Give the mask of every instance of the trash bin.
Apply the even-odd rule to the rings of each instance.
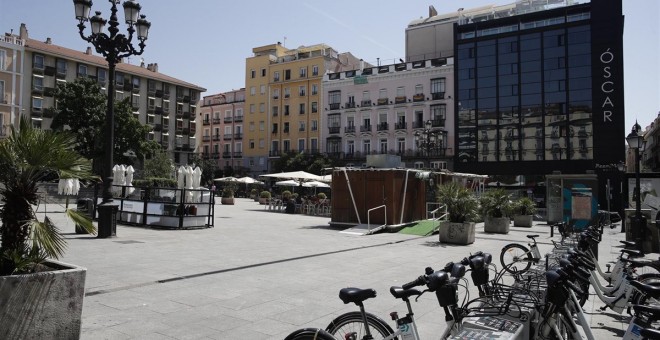
[[[294,214],[295,212],[295,202],[292,198],[291,200],[288,200],[286,204],[285,213],[290,214]]]
[[[86,216],[91,219],[92,217],[93,207],[93,203],[92,199],[88,198],[77,199],[77,206],[76,210],[80,213]],[[78,224],[75,225],[75,230],[76,234],[88,234],[88,232]]]

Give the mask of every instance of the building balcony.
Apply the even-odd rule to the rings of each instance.
[[[202,158],[206,160],[211,158],[211,154],[209,153],[203,153],[201,154]]]
[[[280,157],[282,153],[280,150],[270,150],[269,153],[269,157]]]
[[[407,99],[407,97],[405,96],[399,96],[395,97],[395,104],[397,104],[406,103]]]
[[[377,105],[388,105],[388,98],[379,98],[377,101]]]
[[[162,124],[154,124],[153,127],[153,131],[162,131]]]
[[[445,127],[445,118],[436,118],[430,121],[432,122],[431,126],[434,127]]]
[[[336,134],[340,133],[340,127],[338,126],[330,126],[332,127],[328,127],[330,135],[331,134]]]
[[[233,136],[233,134],[229,133],[225,133],[223,136],[223,140],[227,141],[228,140],[232,140]]]
[[[340,107],[340,103],[330,103],[329,105],[329,109],[332,110],[338,110]]]
[[[56,113],[55,109],[51,108],[45,108],[47,109],[43,109],[43,117],[48,118],[53,118],[56,114]]]
[[[370,100],[362,100],[361,102],[361,106],[364,107],[372,106],[372,101]]]
[[[371,125],[362,125],[360,128],[360,132],[371,132]]]
[[[389,128],[389,124],[386,122],[382,122],[377,124],[377,131],[387,131]]]
[[[221,135],[219,134],[214,135],[212,137],[214,142],[215,141],[220,141],[221,139]]]
[[[234,122],[242,122],[243,120],[243,116],[241,115],[237,115],[239,116],[234,116]]]
[[[413,102],[421,102],[425,100],[425,95],[423,94],[417,94],[412,97]]]
[[[232,153],[230,152],[226,152],[228,151],[222,153],[222,158],[230,158],[232,157]]]
[[[233,121],[233,117],[227,116],[228,117],[224,117],[224,123],[231,123]]]
[[[344,133],[355,133],[356,130],[354,125],[350,125],[352,126],[348,126],[344,128]]]
[[[236,140],[242,139],[243,134],[239,132],[240,133],[234,133],[233,135],[233,139]]]
[[[210,125],[210,120],[205,119],[202,123],[204,124],[202,125]]]
[[[219,124],[221,123],[221,119],[219,118],[213,118],[212,121],[213,124]]]
[[[436,93],[431,93],[432,97],[432,100],[440,100],[445,98],[445,92],[434,92]]]
[[[165,148],[166,150],[169,146],[169,141],[165,140],[164,140],[160,142],[161,146]]]
[[[190,119],[191,115],[189,111],[184,111],[182,117],[185,119]]]
[[[33,107],[31,113],[31,117],[43,117],[43,111],[41,107]]]
[[[219,152],[216,152],[212,153],[212,158],[214,159],[218,159],[220,158],[220,154]]]
[[[407,128],[407,122],[399,122],[395,123],[395,130],[406,130]]]
[[[202,136],[202,141],[205,142],[210,142],[211,140],[211,136],[205,135],[206,136]]]
[[[233,158],[242,158],[242,152],[233,152]]]
[[[355,108],[356,104],[355,102],[349,102],[345,103],[345,108]]]

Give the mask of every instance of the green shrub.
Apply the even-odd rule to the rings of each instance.
[[[481,207],[481,211],[483,215],[495,218],[512,216],[513,210],[513,206],[510,195],[502,187],[497,189],[492,189],[485,192],[481,197],[480,201]]]
[[[291,192],[288,190],[284,190],[282,193],[282,198],[285,200],[287,200],[291,198]]]
[[[325,199],[327,198],[326,194],[321,192],[322,193],[318,193],[317,196],[317,198],[321,199]]]
[[[152,177],[145,179],[137,179],[132,182],[133,186],[136,187],[149,188],[153,187],[160,188],[177,188],[177,181],[169,178],[164,178]]]
[[[260,198],[271,198],[271,193],[268,191],[265,190],[260,193]]]
[[[479,203],[477,199],[471,191],[456,182],[450,182],[446,184],[438,186],[437,195],[437,202],[441,204],[446,205],[449,219],[450,222],[458,223],[473,222],[478,218],[477,211],[478,213]]]
[[[513,202],[513,214],[518,215],[531,215],[535,214],[537,210],[535,202],[531,199],[527,197],[523,197]]]

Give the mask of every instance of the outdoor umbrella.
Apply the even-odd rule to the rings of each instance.
[[[198,189],[200,186],[202,171],[199,167],[196,167],[193,172],[192,177],[192,185],[194,189]],[[194,196],[193,198],[194,202],[199,202],[200,200],[200,193],[199,191],[195,191],[193,195]]]
[[[285,181],[280,181],[275,183],[275,185],[280,186],[290,186],[295,187],[300,185],[300,183],[298,181],[294,180],[283,180]]]
[[[314,188],[314,192],[316,195],[316,188],[330,188],[330,185],[327,184],[319,181],[308,181],[310,182],[305,182],[301,185],[304,187],[312,187]]]
[[[245,185],[245,189],[247,193],[248,188],[248,184],[264,184],[264,183],[248,176],[246,176],[237,179],[237,182],[246,184]]]
[[[132,184],[133,179],[133,175],[135,171],[133,167],[129,165],[126,169],[125,185],[129,187],[127,188],[126,192],[128,196],[129,195],[133,193],[135,189]]]
[[[295,171],[293,172],[286,172],[269,174],[265,175],[261,175],[260,177],[266,177],[286,179],[290,179],[302,181],[313,181],[311,180],[318,181],[323,177],[303,171]]]

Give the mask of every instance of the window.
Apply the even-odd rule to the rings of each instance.
[[[339,91],[332,91],[330,92],[329,93],[329,105],[331,106],[331,110],[334,103],[339,107],[339,105],[341,101],[341,92]]]
[[[305,103],[300,103],[299,106],[299,114],[305,114]]]
[[[318,85],[316,84],[312,84],[311,93],[311,95],[317,95],[318,93]]]
[[[275,83],[276,82],[280,81],[280,75],[279,71],[275,71],[273,75],[273,79]]]
[[[265,111],[265,105],[264,103],[260,103],[259,106],[259,111],[260,113],[264,113]]]
[[[380,153],[382,154],[386,154],[388,150],[388,140],[386,139],[380,139]]]
[[[255,131],[255,126],[254,122],[250,122],[249,125],[249,131]]]
[[[348,142],[347,140],[347,148],[346,150],[347,154],[352,155],[353,155],[355,151],[355,147],[354,142],[353,140],[349,140]]]
[[[435,79],[431,79],[431,94],[440,93],[444,94],[445,93],[445,89],[446,79],[444,78],[437,78]]]
[[[285,133],[289,133],[290,129],[289,126],[290,128],[290,123],[288,122],[284,122],[283,128],[283,132]]]
[[[301,67],[300,70],[300,74],[299,72],[300,78],[304,78],[307,77],[307,68],[305,67]]]
[[[4,81],[2,80],[0,80],[0,103],[8,104],[7,103],[7,101],[5,101],[5,97],[4,90],[5,92]],[[2,117],[1,115],[0,116],[1,117]],[[1,119],[3,118],[0,118]]]
[[[250,112],[251,114],[255,112],[255,104],[250,104]]]
[[[316,120],[312,120],[311,123],[311,131],[317,131],[318,129],[318,121]]]
[[[286,87],[288,88],[284,88],[284,98],[289,98],[290,96],[290,88]]]
[[[312,102],[311,105],[311,113],[317,113],[318,111],[318,106],[317,102]]]
[[[405,87],[400,86],[402,87],[397,87],[396,91],[396,95],[397,97],[401,97],[405,96]]]
[[[252,96],[256,95],[256,89],[253,85],[251,88],[250,86],[250,95]]]
[[[313,65],[312,68],[312,74],[313,76],[317,76],[319,73],[319,67],[317,65]]]
[[[364,140],[363,143],[363,150],[362,150],[365,155],[366,155],[370,154],[371,150],[371,145],[370,140]]]
[[[417,84],[415,87],[415,95],[423,94],[423,85],[421,84]]]
[[[251,69],[250,72],[250,76],[253,80],[256,76],[256,71],[253,69]]]
[[[42,109],[43,103],[43,99],[40,97],[32,97],[32,105],[33,111],[41,111]]]
[[[78,66],[77,75],[80,77],[86,77],[88,73],[87,65],[82,64],[78,64]],[[2,69],[1,65],[0,64],[0,69]],[[1,53],[0,56],[1,58]]]
[[[277,99],[279,98],[279,94],[280,92],[279,88],[274,88],[272,94],[273,92],[273,99]]]
[[[305,125],[306,125],[304,121],[299,121],[299,130],[300,132],[304,132],[305,130]]]
[[[0,50],[0,70],[5,70],[6,68],[5,62],[6,56],[6,51],[4,50]]]
[[[44,69],[44,57],[43,55],[35,54],[33,56],[33,68],[42,69]]]
[[[284,105],[284,115],[287,116],[290,114],[289,105],[287,104],[288,105]]]
[[[290,80],[291,76],[291,71],[292,70],[289,69],[285,70],[285,74],[284,78],[285,76],[284,80]]]
[[[262,94],[262,95],[266,93],[266,87],[265,85],[261,85],[260,88],[260,94]]]
[[[385,99],[389,98],[387,96],[387,89],[380,89],[379,92],[379,99]]]
[[[267,69],[263,68],[261,70],[261,77],[266,77],[266,70]]]
[[[403,154],[405,151],[406,146],[405,145],[405,138],[398,138],[397,141],[397,153],[399,154]]]
[[[259,131],[264,131],[265,129],[265,125],[264,121],[260,121],[259,124]]]
[[[117,72],[115,75],[115,81],[116,85],[122,87],[124,83],[124,75],[121,73]]]
[[[43,78],[42,76],[34,75],[33,78],[33,87],[32,85],[33,90],[39,91],[43,91]],[[4,96],[4,93],[3,94]]]
[[[273,123],[272,126],[272,133],[277,133],[278,131],[278,123]]]
[[[67,65],[66,60],[62,59],[57,59],[56,64],[56,70],[58,74],[66,74],[67,70]]]
[[[133,94],[132,97],[132,105],[134,109],[139,109],[140,95],[138,94]]]
[[[279,112],[279,106],[273,106],[271,112],[272,110],[272,115],[274,116],[278,116]]]
[[[265,147],[265,141],[262,137],[260,140],[259,138],[259,148],[262,149]]]
[[[299,86],[299,96],[305,96],[306,94],[306,86],[302,85],[304,86]]]

